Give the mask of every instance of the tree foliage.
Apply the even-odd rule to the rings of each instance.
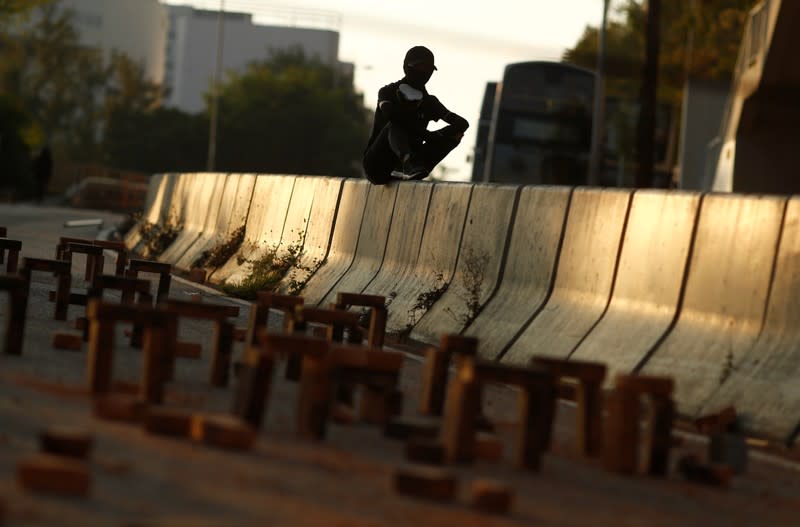
[[[120,53],[103,54],[101,50],[83,45],[73,23],[73,13],[61,8],[59,0],[0,0],[0,118],[3,122],[3,137],[18,137],[16,144],[24,153],[49,143],[61,159],[101,163],[114,168],[154,172],[204,170],[206,162],[209,124],[208,111],[194,115],[161,106],[164,88],[148,79],[143,65]],[[278,172],[353,176],[360,175],[359,160],[368,135],[368,115],[349,78],[342,78],[335,68],[294,50],[269,54],[240,73],[230,72],[220,88],[217,169],[223,171]],[[19,161],[15,170],[25,170],[26,162]]]
[[[361,96],[353,91],[352,82],[337,77],[336,70],[295,50],[274,53],[270,59],[253,63],[242,73],[230,72],[220,91],[220,137],[218,147],[219,167],[232,171],[267,170],[271,172],[355,176],[359,174],[357,165],[368,136],[367,112],[363,105]]]
[[[678,101],[686,77],[713,80],[728,80],[735,66],[748,12],[758,0],[698,0],[693,11],[690,0],[671,0],[662,3],[661,22],[660,94],[662,100]],[[642,0],[626,0],[616,10],[616,15],[607,28],[607,68],[609,79],[607,88],[610,95],[629,95],[637,92],[640,72],[644,63],[646,7]],[[578,42],[564,53],[564,61],[592,69],[596,69],[598,52],[598,28],[587,26]],[[689,32],[693,32],[694,42],[689,53]]]

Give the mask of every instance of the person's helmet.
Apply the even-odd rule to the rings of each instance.
[[[434,56],[432,52],[425,46],[414,46],[407,51],[404,61],[403,70],[408,80],[417,88],[422,88],[432,75],[434,71],[438,69],[435,65]]]

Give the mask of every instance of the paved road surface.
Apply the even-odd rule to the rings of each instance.
[[[514,470],[510,462],[454,467],[462,486],[459,500],[449,506],[397,496],[391,489],[392,468],[404,463],[402,442],[387,440],[373,427],[331,425],[328,440],[315,444],[297,440],[292,433],[295,386],[276,376],[265,426],[252,453],[232,453],[172,439],[149,436],[138,427],[93,419],[84,389],[86,352],[57,351],[49,346],[52,332],[69,329],[81,310],[70,307],[69,322],[52,321],[53,304],[46,301],[51,278],[40,274],[34,281],[23,357],[0,356],[0,497],[7,502],[6,525],[285,525],[359,527],[386,525],[407,526],[535,525],[572,526],[760,526],[797,525],[800,508],[800,473],[795,465],[760,456],[746,476],[735,479],[731,490],[721,491],[684,483],[675,473],[665,480],[620,477],[606,473],[597,465],[571,456],[572,411],[566,404],[559,407],[554,452],[547,455],[541,474]],[[96,438],[91,467],[93,489],[89,499],[66,499],[28,493],[19,488],[14,477],[17,460],[37,450],[37,434],[44,426],[62,424],[89,427]],[[0,224],[9,228],[9,237],[23,239],[25,256],[52,257],[55,243],[61,235],[92,237],[98,229],[64,229],[65,220],[101,217],[111,225],[120,217],[91,211],[0,205]],[[227,411],[233,389],[210,389],[206,381],[209,369],[207,353],[201,360],[179,360],[176,381],[168,387],[167,403],[200,410]],[[487,516],[471,511],[466,502],[468,483],[478,477],[489,477],[511,483],[517,492],[513,512],[507,516]],[[516,402],[512,390],[497,386],[486,393],[486,413],[498,422],[504,436],[509,435]],[[141,368],[140,352],[127,347],[120,334],[114,372],[117,379],[136,382]],[[407,414],[415,411],[420,375],[419,361],[410,356],[402,376]],[[176,278],[171,295],[180,299],[199,291],[207,302],[245,304]],[[203,323],[181,324],[181,338],[202,343],[206,352],[211,332]],[[679,451],[703,449],[695,440]],[[80,283],[77,260],[72,281],[77,288]],[[237,324],[246,325],[247,310],[243,308]]]

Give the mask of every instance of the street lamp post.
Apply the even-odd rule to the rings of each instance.
[[[588,185],[598,185],[603,162],[605,117],[605,73],[607,16],[610,0],[603,0],[603,9],[602,20],[599,32],[599,48],[595,90],[594,95],[592,126],[592,138]]]
[[[216,163],[217,131],[218,125],[219,89],[223,60],[224,24],[224,9],[225,4],[224,0],[220,0],[220,6],[217,27],[216,62],[210,111],[209,141],[208,146],[207,169],[209,172],[214,171]]]

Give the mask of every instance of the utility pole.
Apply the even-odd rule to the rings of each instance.
[[[216,159],[218,117],[219,95],[219,88],[221,80],[221,73],[223,62],[224,20],[224,0],[220,0],[220,6],[217,27],[216,64],[210,109],[210,121],[207,166],[207,172],[215,171]]]
[[[647,10],[646,35],[646,58],[643,70],[640,98],[640,112],[637,129],[638,163],[636,182],[636,186],[640,188],[652,187],[654,178],[655,137],[657,92],[658,82],[658,68],[660,48],[660,28],[661,0],[649,0]]]
[[[591,148],[588,185],[598,186],[604,158],[605,112],[605,66],[607,50],[606,42],[607,16],[610,0],[603,0],[603,8],[602,21],[599,31],[599,49],[593,107]]]

